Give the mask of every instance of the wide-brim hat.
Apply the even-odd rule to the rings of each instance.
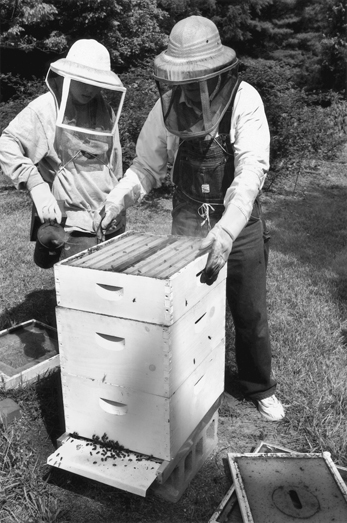
[[[71,47],[66,57],[53,62],[50,66],[51,70],[63,76],[68,76],[75,79],[83,81],[92,81],[96,83],[105,84],[111,88],[123,87],[123,85],[118,75],[111,71],[111,65],[109,52],[104,46],[95,40],[91,39],[82,39],[75,42]]]
[[[232,48],[223,45],[216,25],[210,20],[204,17],[198,16],[191,16],[178,22],[174,27],[171,32],[167,49],[158,55],[154,61],[154,73],[157,78],[170,81],[183,81],[203,77],[214,72],[222,69],[237,62],[236,53]]]

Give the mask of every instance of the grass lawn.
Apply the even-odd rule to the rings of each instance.
[[[21,407],[22,417],[7,427],[0,428],[0,521],[4,523],[69,523],[165,523],[208,522],[230,484],[230,474],[225,464],[227,452],[249,452],[262,440],[303,452],[329,451],[334,463],[347,467],[347,205],[347,148],[336,162],[320,162],[310,173],[300,176],[294,192],[294,183],[283,183],[273,192],[263,194],[263,208],[271,233],[271,250],[268,273],[268,304],[273,353],[273,373],[278,382],[278,395],[286,406],[287,417],[278,424],[262,421],[253,406],[236,395],[224,400],[219,412],[218,448],[194,479],[179,502],[174,505],[153,497],[142,498],[60,471],[52,473],[45,461],[63,429],[60,395],[60,377],[57,371],[29,387],[14,391],[0,391],[0,399],[13,398]],[[1,249],[1,264],[0,329],[34,318],[55,327],[55,296],[53,271],[38,269],[32,261],[33,245],[28,241],[29,235],[31,204],[27,195],[12,189],[3,178],[0,185]],[[151,196],[128,213],[128,229],[161,234],[170,234],[170,196],[163,191]],[[236,372],[233,354],[233,335],[228,312],[227,363],[229,375],[234,376]]]

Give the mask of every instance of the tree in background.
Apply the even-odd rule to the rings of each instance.
[[[297,85],[309,91],[333,89],[340,92],[344,91],[346,86],[347,30],[346,0],[276,0],[276,2],[271,2],[261,10],[259,17],[263,23],[258,24],[258,19],[253,18],[252,46],[254,50],[258,49],[258,56],[281,61],[293,68],[293,77]]]
[[[50,25],[57,15],[58,11],[52,2],[47,2],[32,0],[2,0],[0,7],[0,42],[1,46],[17,47],[27,51],[31,50],[40,44],[46,47],[45,39],[45,35]],[[53,50],[59,49],[60,50],[66,46],[66,41],[58,39]]]
[[[8,47],[17,47],[26,51],[30,51],[36,48],[49,52],[66,52],[73,42],[80,38],[95,38],[108,48],[115,65],[128,66],[144,59],[155,52],[164,45],[166,37],[161,28],[164,20],[168,15],[157,7],[157,0],[48,0],[44,2],[40,0],[2,0],[0,8],[0,45]]]
[[[167,40],[167,37],[162,28],[168,16],[166,12],[157,7],[157,0],[117,0],[115,4],[117,12],[112,21],[112,26],[107,35],[104,35],[103,43],[110,51],[112,58],[123,66],[139,63],[156,54],[163,49]]]
[[[233,48],[239,53],[243,54],[252,55],[257,52],[256,40],[265,32],[268,25],[267,21],[262,14],[265,9],[273,4],[274,0],[217,0],[216,5],[216,11],[213,20],[219,28],[223,42]]]
[[[345,97],[347,100],[347,4],[346,0],[341,1],[335,0],[330,0],[323,3],[326,11],[328,22],[322,43],[322,50],[320,54],[320,68],[323,84],[328,86],[332,89],[340,90],[344,89],[345,93]]]
[[[172,27],[179,20],[189,15],[198,14],[212,19],[219,28],[224,43],[234,48],[241,55],[281,60],[297,69],[297,80],[301,85],[308,84],[310,89],[321,88],[345,89],[346,79],[345,71],[346,55],[346,0],[45,0],[2,0],[0,6],[0,45],[25,50],[40,49],[48,52],[65,53],[70,45],[79,38],[95,38],[102,42],[110,51],[114,66],[125,68],[143,61],[161,51]]]
[[[339,97],[345,86],[346,34],[346,1],[336,0],[45,0],[0,0],[0,45],[12,49],[41,50],[41,55],[47,53],[65,54],[72,43],[80,38],[96,38],[109,49],[114,67],[128,89],[120,122],[124,167],[128,166],[135,153],[135,145],[141,126],[158,95],[152,76],[152,69],[149,59],[162,50],[173,25],[179,20],[193,14],[205,16],[213,20],[221,32],[223,43],[235,48],[244,65],[243,77],[261,92],[264,102],[272,135],[270,183],[280,176],[298,175],[304,167],[307,156],[323,154],[326,158],[346,136],[346,102],[342,102]],[[24,56],[31,75],[24,79],[22,69],[18,75],[5,71],[2,62],[1,87],[8,86],[9,95],[4,102],[0,102],[0,131],[33,98],[44,89],[44,73],[33,79],[31,69],[34,61]],[[326,93],[326,108],[321,99],[323,89]]]

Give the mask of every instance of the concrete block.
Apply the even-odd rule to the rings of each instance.
[[[179,501],[190,483],[204,464],[207,459],[215,449],[218,443],[217,429],[218,427],[218,411],[216,411],[212,417],[202,430],[194,434],[186,443],[181,453],[173,460],[174,468],[170,473],[170,465],[166,470],[162,476],[158,475],[157,479],[150,488],[151,493],[155,496],[170,502],[175,503]]]
[[[11,399],[8,398],[1,401],[0,402],[0,424],[7,425],[11,423],[14,420],[20,417],[21,413],[19,406]]]

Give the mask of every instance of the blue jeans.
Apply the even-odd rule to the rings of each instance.
[[[235,241],[228,260],[226,290],[227,299],[231,312],[235,329],[235,349],[239,380],[240,385],[245,396],[250,399],[257,400],[271,396],[275,392],[276,382],[271,376],[271,349],[268,325],[266,297],[266,269],[268,257],[269,238],[265,229],[265,223],[261,217],[260,203],[256,200],[253,210],[252,215],[246,226]],[[198,212],[199,204],[189,200],[178,191],[173,196],[172,227],[172,234],[179,235],[205,237],[208,232],[207,222],[201,227],[202,219]],[[212,228],[223,213],[224,207],[216,206],[214,211],[210,211],[210,224]]]

